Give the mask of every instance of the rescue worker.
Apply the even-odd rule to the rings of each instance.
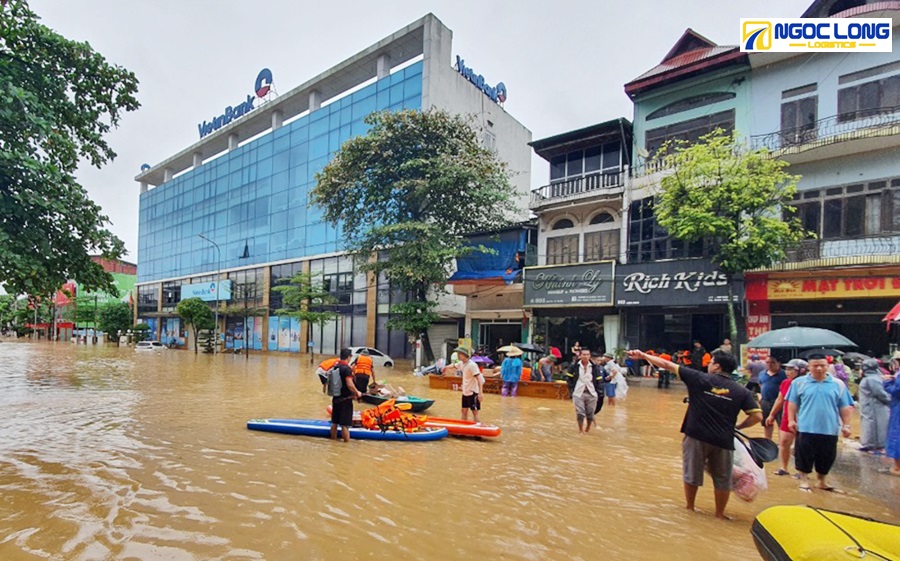
[[[327,378],[327,372],[336,366],[340,362],[340,358],[329,358],[320,363],[317,368],[316,372],[322,384],[322,390],[324,394],[326,390]]]
[[[355,386],[362,391],[366,391],[369,386],[370,376],[373,384],[377,384],[374,374],[374,363],[367,348],[363,348],[358,355],[356,355],[350,365],[353,370]]]

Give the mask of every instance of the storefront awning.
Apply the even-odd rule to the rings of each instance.
[[[887,322],[887,329],[890,330],[891,323],[900,322],[900,302],[898,302],[886,315],[881,321]]]

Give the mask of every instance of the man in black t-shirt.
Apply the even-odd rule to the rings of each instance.
[[[350,442],[349,429],[352,424],[353,410],[353,399],[360,399],[362,395],[355,385],[353,372],[347,361],[351,356],[351,351],[346,348],[340,351],[340,360],[334,368],[338,368],[341,376],[342,383],[340,396],[332,397],[331,430],[331,439],[337,440],[337,427],[341,427],[342,438],[344,442]]]
[[[650,355],[638,350],[631,350],[628,355],[633,359],[646,360],[658,368],[673,372],[679,376],[688,388],[689,404],[681,429],[684,436],[682,447],[683,457],[683,474],[686,508],[693,511],[698,488],[702,485],[704,468],[708,469],[714,483],[716,518],[725,518],[724,512],[730,495],[732,480],[734,430],[749,427],[762,421],[762,413],[752,393],[729,377],[736,367],[736,361],[732,355],[719,352],[714,353],[709,366],[709,374]],[[742,410],[748,415],[739,425],[735,426],[738,416]]]

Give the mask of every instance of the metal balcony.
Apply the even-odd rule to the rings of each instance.
[[[806,263],[810,266],[868,264],[897,262],[900,257],[900,234],[886,233],[882,235],[874,235],[840,239],[827,239],[805,240],[786,250],[786,264],[797,263]]]
[[[554,203],[583,199],[602,194],[614,194],[619,193],[624,189],[625,175],[623,171],[611,173],[592,173],[543,186],[532,191],[529,208],[533,210]]]
[[[838,143],[861,139],[900,135],[900,106],[891,109],[883,110],[869,114],[851,115],[834,115],[804,126],[781,130],[763,135],[753,135],[750,140],[752,149],[765,148],[777,155],[798,154],[813,149]]]

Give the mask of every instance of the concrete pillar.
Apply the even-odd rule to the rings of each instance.
[[[309,111],[311,112],[317,110],[321,107],[322,99],[321,93],[317,90],[312,90],[309,94]]]
[[[267,266],[263,268],[262,291],[262,300],[260,304],[266,311],[262,318],[262,351],[267,351],[268,349],[269,323],[268,318],[271,312],[268,311],[270,303],[271,266]],[[257,290],[261,289],[257,286]]]
[[[195,169],[201,166],[203,161],[203,157],[202,153],[198,151],[193,153],[193,162],[192,164]]]
[[[310,353],[309,340],[308,336],[309,332],[308,321],[302,320],[300,323],[300,353]],[[302,261],[301,268],[301,273],[310,273],[310,261]]]
[[[167,167],[164,170],[164,176],[163,181],[166,182],[171,181],[173,177],[173,172],[171,168]]]
[[[433,15],[429,14],[425,18],[423,48],[423,71],[422,110],[428,110],[434,105],[434,99],[438,92],[444,91],[451,87],[452,75],[455,71],[452,66],[451,56],[452,44],[452,31],[446,27]]]
[[[271,120],[271,126],[273,130],[280,128],[283,124],[284,119],[283,116],[283,112],[279,110],[272,111]]]
[[[377,276],[371,271],[366,274],[367,281],[366,304],[366,323],[367,327],[366,332],[366,346],[376,348],[377,318]],[[370,262],[374,262],[377,258],[377,253],[373,253],[370,257]]]
[[[142,193],[142,194],[147,192],[149,188],[149,184],[145,181],[141,181],[140,184],[140,193]]]
[[[623,264],[627,263],[628,237],[628,232],[630,216],[631,193],[633,182],[630,171],[630,166],[623,166],[623,174],[624,186],[622,198],[622,210],[620,218],[621,222],[620,231],[619,263]]]
[[[377,79],[380,79],[389,76],[391,67],[389,55],[385,54],[381,54],[377,59],[376,66],[376,73]]]
[[[239,136],[235,133],[230,133],[228,136],[228,151],[231,151],[237,148],[239,143]]]

